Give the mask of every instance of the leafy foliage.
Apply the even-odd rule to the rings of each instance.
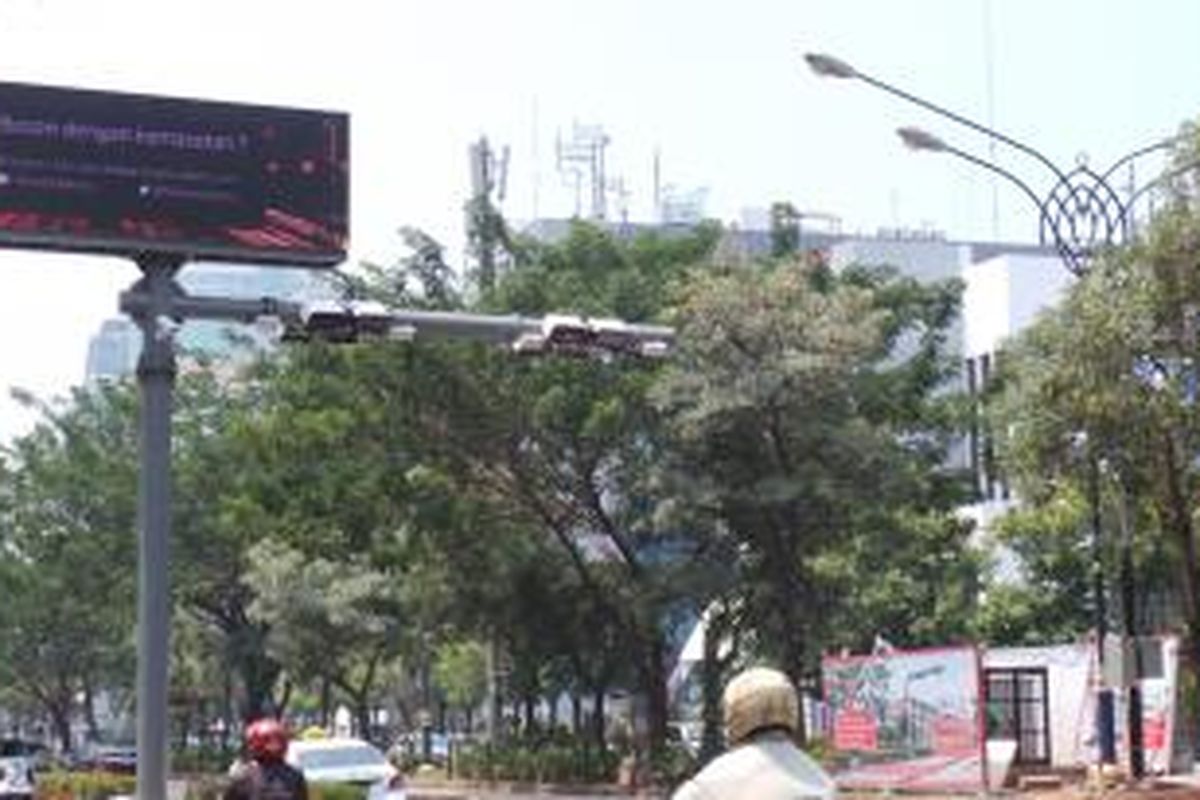
[[[409,726],[444,702],[472,710],[484,695],[487,650],[494,650],[503,679],[498,703],[532,735],[537,700],[571,695],[575,734],[608,770],[604,702],[615,687],[641,696],[649,732],[635,744],[669,772],[667,674],[678,634],[709,607],[740,650],[708,674],[711,690],[737,658],[775,658],[797,678],[810,677],[823,647],[861,647],[879,633],[902,645],[966,636],[980,566],[965,546],[969,530],[947,511],[964,493],[943,457],[957,420],[954,399],[946,395],[946,331],[957,310],[957,285],[923,286],[884,270],[852,269],[837,275],[818,263],[788,258],[737,268],[716,261],[717,228],[703,226],[689,235],[622,238],[580,223],[556,244],[507,240],[511,266],[470,303],[438,243],[418,231],[403,232],[412,252],[389,266],[369,265],[345,282],[346,293],[396,306],[530,314],[564,312],[676,323],[680,353],[671,364],[625,359],[525,359],[480,344],[427,340],[290,347],[235,375],[200,365],[179,380],[174,434],[176,518],[173,575],[177,622],[172,687],[183,735],[198,716],[251,717],[301,703],[306,710],[348,701],[368,731],[370,709],[387,696]],[[58,687],[67,698],[89,679],[120,683],[108,666],[128,657],[132,586],[133,395],[120,386],[83,393],[12,449],[0,474],[0,568],[23,599],[0,611],[0,643],[36,624],[75,649],[36,656],[70,667]],[[106,602],[82,608],[50,599],[72,580]],[[48,675],[7,657],[0,668]],[[564,763],[572,753],[512,756]],[[583,720],[584,697],[591,698],[591,728]],[[103,579],[85,572],[104,564]]]
[[[959,480],[941,468],[953,414],[936,393],[949,373],[944,348],[946,330],[956,310],[957,285],[922,286],[882,271],[858,270],[836,276],[818,262],[790,260],[759,272],[719,269],[694,276],[684,292],[676,320],[681,332],[680,355],[655,391],[661,408],[669,416],[692,492],[686,501],[716,516],[735,543],[737,558],[736,592],[761,653],[771,656],[797,680],[814,673],[822,647],[837,644],[864,646],[879,632],[909,644],[962,635],[973,596],[975,566],[963,551],[968,530],[948,513],[963,496]]]
[[[1187,632],[1192,672],[1200,672],[1200,563],[1197,559],[1194,500],[1200,481],[1196,459],[1198,424],[1195,366],[1200,349],[1195,327],[1200,300],[1200,200],[1196,180],[1200,141],[1191,127],[1180,139],[1155,218],[1131,246],[1100,255],[1059,305],[1026,330],[1004,354],[1001,383],[991,407],[1003,462],[1031,510],[1007,526],[1006,542],[1026,558],[1039,597],[1010,590],[990,597],[983,625],[1014,639],[1084,630],[1089,607],[1080,583],[1087,571],[1080,568],[1091,536],[1099,534],[1100,562],[1108,576],[1114,574],[1113,542],[1127,541],[1137,580],[1146,590],[1131,612],[1142,629],[1183,626]],[[1078,523],[1084,508],[1099,519],[1099,531]]]
[[[52,720],[57,738],[67,744],[76,694],[100,685],[128,686],[132,652],[135,539],[132,396],[123,386],[104,386],[93,392],[77,392],[63,410],[43,407],[44,421],[7,450],[0,479],[0,582],[5,588],[5,600],[0,605],[0,680],[35,700]]]

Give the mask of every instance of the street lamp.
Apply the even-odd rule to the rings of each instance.
[[[1090,534],[1093,568],[1092,578],[1095,608],[1094,613],[1096,632],[1096,652],[1098,672],[1097,720],[1098,749],[1101,763],[1115,763],[1115,710],[1113,693],[1105,684],[1105,666],[1106,658],[1105,645],[1108,622],[1107,606],[1104,585],[1104,556],[1101,529],[1101,474],[1106,468],[1106,460],[1098,454],[1086,431],[1081,431],[1072,437],[1072,446],[1079,462],[1086,462],[1088,476],[1087,497],[1090,520]]]
[[[1053,180],[1050,190],[1040,196],[1014,174],[991,162],[949,145],[937,137],[916,128],[902,128],[899,134],[906,145],[915,149],[948,153],[998,174],[1021,189],[1039,210],[1040,243],[1055,247],[1066,269],[1078,275],[1086,271],[1090,259],[1102,248],[1121,244],[1128,238],[1133,225],[1132,210],[1136,201],[1155,186],[1198,165],[1191,163],[1167,172],[1131,192],[1123,200],[1109,181],[1117,170],[1148,154],[1166,149],[1176,142],[1176,138],[1168,138],[1140,148],[1118,159],[1101,173],[1093,170],[1082,157],[1073,169],[1066,171],[1031,146],[977,122],[859,71],[847,63],[830,55],[809,53],[803,57],[813,71],[823,77],[858,80],[1002,143],[1033,158],[1051,173]]]
[[[1054,179],[1050,190],[1040,196],[1023,180],[1003,167],[946,143],[940,138],[920,128],[904,127],[896,132],[909,149],[949,154],[999,175],[1018,187],[1038,210],[1040,242],[1054,246],[1067,270],[1081,276],[1098,250],[1122,244],[1133,228],[1132,211],[1137,200],[1154,186],[1200,165],[1200,161],[1186,164],[1167,171],[1121,198],[1108,181],[1116,170],[1145,155],[1170,147],[1177,140],[1171,137],[1140,148],[1118,159],[1101,173],[1091,169],[1082,157],[1071,171],[1065,171],[1034,148],[1000,132],[862,72],[834,56],[810,53],[803,56],[812,70],[821,77],[858,80],[991,138],[1033,158],[1049,171]],[[1096,564],[1095,593],[1099,662],[1102,666],[1106,623],[1103,570],[1099,544],[1099,463],[1092,454],[1089,493]],[[1140,690],[1136,672],[1129,688],[1128,721],[1131,773],[1139,779],[1144,771]],[[1097,729],[1102,763],[1115,762],[1111,691],[1101,687],[1097,697]],[[1125,606],[1125,635],[1130,641],[1134,637],[1132,561],[1124,547],[1120,578]]]

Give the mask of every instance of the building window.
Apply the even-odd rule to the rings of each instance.
[[[979,390],[976,359],[972,358],[965,358],[965,370],[968,396],[971,404],[971,411],[967,441],[969,466],[976,501],[982,499],[980,476],[980,426],[981,408],[978,398]]]
[[[1049,714],[1048,677],[1047,668],[985,669],[985,692],[987,715],[987,738],[1014,741],[1017,745],[1015,764],[1049,764],[1051,759]]]
[[[991,500],[996,499],[996,481],[995,458],[993,441],[987,419],[983,417],[980,436],[981,440],[981,468],[980,472],[982,487],[985,498]],[[984,353],[979,358],[979,395],[985,395],[990,387],[992,375],[992,360],[990,354]],[[980,417],[985,403],[981,400],[977,404],[977,408],[981,409]]]

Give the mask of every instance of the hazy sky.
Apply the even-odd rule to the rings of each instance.
[[[569,215],[574,200],[554,167],[555,131],[569,132],[573,121],[602,124],[612,139],[609,175],[625,179],[632,219],[651,215],[653,152],[661,148],[663,182],[709,189],[709,213],[735,220],[741,208],[788,198],[805,210],[837,214],[846,230],[930,226],[957,238],[993,237],[993,185],[985,173],[942,156],[905,152],[892,131],[916,122],[984,156],[987,142],[860,83],[818,79],[806,70],[799,55],[812,50],[834,53],[869,73],[999,128],[1068,167],[1084,149],[1098,165],[1173,132],[1183,120],[1200,115],[1200,4],[1192,0],[619,0],[343,0],[339,3],[259,0],[0,0],[0,79],[344,110],[352,116],[352,259],[388,260],[398,253],[397,226],[420,225],[447,243],[460,257],[462,208],[468,188],[466,145],[481,133],[512,148],[506,213],[513,218]],[[60,394],[82,378],[88,337],[116,310],[117,293],[137,276],[133,267],[116,260],[0,251],[0,439],[26,428],[30,419],[7,399],[7,386],[22,386],[45,396]],[[998,235],[1026,242],[1036,236],[1035,219],[1021,194],[1001,185]],[[1041,190],[1044,176],[1019,159],[1005,160]]]

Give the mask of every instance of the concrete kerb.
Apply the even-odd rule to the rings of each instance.
[[[409,778],[406,783],[410,800],[420,800],[422,790],[428,790],[427,797],[443,800],[449,797],[458,797],[451,792],[480,792],[512,794],[600,796],[618,798],[658,798],[667,796],[665,792],[653,788],[631,789],[611,784],[585,784],[581,785],[507,781],[447,780]]]

